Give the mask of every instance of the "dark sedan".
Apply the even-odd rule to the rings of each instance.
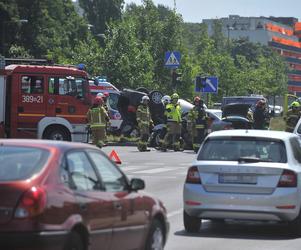
[[[222,110],[222,118],[220,121],[213,123],[211,128],[212,130],[213,131],[229,129],[251,129],[253,125],[252,118],[251,120],[248,116],[248,112],[251,112],[250,107],[251,109],[251,104],[237,103],[232,103],[224,106]]]
[[[35,249],[42,250],[46,249],[77,250],[116,249],[163,249],[167,236],[169,228],[166,215],[166,210],[161,201],[139,191],[144,188],[144,182],[140,179],[129,180],[117,166],[101,151],[97,148],[86,144],[40,140],[0,140],[0,197],[0,249]]]

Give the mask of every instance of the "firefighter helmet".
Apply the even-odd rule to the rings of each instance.
[[[98,96],[96,96],[96,98],[94,100],[94,105],[103,105],[104,102],[102,97]]]
[[[171,99],[172,98],[168,95],[164,95],[166,96],[163,96],[161,100],[163,104],[167,104],[170,103]]]
[[[109,93],[108,92],[104,92],[103,94],[105,98],[108,98],[109,97]]]
[[[173,100],[174,99],[179,99],[179,95],[176,93],[175,93],[171,95],[171,99]]]
[[[291,106],[293,109],[297,109],[300,108],[300,103],[298,101],[293,101],[295,102],[292,102]]]
[[[141,102],[141,103],[145,103],[150,101],[150,98],[149,97],[145,95],[145,96],[142,97]]]
[[[99,97],[103,98],[104,96],[104,94],[100,92],[99,94],[98,92],[96,96]]]

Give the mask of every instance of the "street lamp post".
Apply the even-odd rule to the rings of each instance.
[[[3,21],[2,24],[2,54],[4,57],[5,53],[5,46],[6,48],[5,43],[5,24],[12,23],[18,23],[22,24],[24,23],[28,23],[28,20],[26,19],[19,19],[19,20]]]

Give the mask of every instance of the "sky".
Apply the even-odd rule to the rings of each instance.
[[[301,23],[301,0],[176,0],[176,5],[177,13],[181,14],[185,22],[201,23],[202,19],[206,19],[226,17],[230,15],[251,16],[256,17],[260,16],[289,17],[297,17]],[[174,4],[174,0],[152,0],[156,4],[162,4],[171,8],[173,8]],[[137,4],[141,4],[142,0],[125,0],[126,4],[133,2]]]

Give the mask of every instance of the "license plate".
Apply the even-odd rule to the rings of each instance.
[[[257,182],[257,177],[253,175],[247,175],[239,174],[241,175],[227,174],[220,174],[219,177],[219,183],[230,184],[256,184]]]

